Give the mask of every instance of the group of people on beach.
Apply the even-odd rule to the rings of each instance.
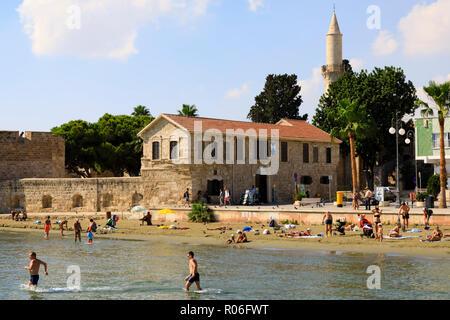
[[[17,211],[13,210],[10,212],[12,219],[12,220],[17,221],[26,221],[28,217],[26,211]]]
[[[97,230],[97,226],[96,222],[92,219],[90,219],[88,227],[86,231],[88,239],[88,243],[93,244],[93,235]],[[82,227],[79,219],[76,219],[73,226],[74,234],[74,241],[77,242],[77,240],[81,243],[81,237]],[[44,239],[49,241],[49,235],[52,228],[51,223],[50,216],[48,216],[44,222]],[[59,225],[59,227],[61,236],[64,237],[64,227],[68,228],[68,222],[69,221],[65,220],[55,222]]]
[[[220,188],[219,193],[219,204],[220,206],[225,205],[231,205],[231,194],[229,188],[225,186],[224,188]],[[197,193],[197,197],[194,201],[198,202],[211,203],[210,198],[208,193],[206,192],[202,193],[201,189]],[[187,188],[183,195],[184,202],[184,206],[186,207],[190,207],[193,201],[192,200],[191,194],[189,188]]]

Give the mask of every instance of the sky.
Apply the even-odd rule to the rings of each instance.
[[[388,66],[401,67],[423,97],[422,87],[432,80],[443,82],[450,79],[450,0],[357,0],[75,0],[1,0],[0,8],[0,130],[29,131],[47,131],[66,122],[79,119],[94,122],[104,114],[130,114],[136,105],[146,105],[154,116],[164,113],[176,113],[182,104],[196,104],[200,116],[244,121],[255,97],[261,92],[268,74],[296,74],[302,87],[301,93],[304,101],[299,114],[308,113],[311,119],[324,88],[320,67],[326,63],[326,37],[333,11],[333,2],[343,37],[343,58],[350,60],[354,70]]]

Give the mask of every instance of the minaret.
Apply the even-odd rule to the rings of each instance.
[[[324,66],[322,66],[322,74],[325,80],[325,93],[327,92],[329,87],[331,83],[337,80],[344,72],[342,56],[342,37],[335,12],[334,11],[328,33],[326,37],[326,52],[327,64]]]

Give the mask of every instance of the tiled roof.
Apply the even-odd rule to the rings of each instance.
[[[292,139],[296,139],[308,141],[331,142],[331,137],[329,134],[305,121],[299,120],[284,119],[277,124],[256,123],[252,122],[228,120],[196,117],[187,117],[169,114],[161,114],[192,133],[194,130],[194,121],[202,121],[202,131],[210,129],[216,129],[225,133],[227,129],[241,129],[245,131],[249,129],[256,129],[254,130],[266,129],[269,136],[270,136],[271,130],[278,129],[280,138]],[[333,139],[333,143],[340,143],[342,142],[338,138]]]

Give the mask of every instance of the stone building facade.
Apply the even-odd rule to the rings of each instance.
[[[25,132],[21,135],[16,131],[0,131],[0,180],[28,178],[60,178],[64,177],[65,169],[65,142],[63,137],[54,135],[47,132]]]
[[[0,212],[6,212],[13,209],[24,209],[30,212],[73,212],[128,211],[133,207],[138,205],[147,206],[176,205],[184,203],[183,195],[187,187],[194,196],[198,191],[207,192],[217,201],[218,189],[226,186],[230,189],[233,201],[238,203],[241,194],[254,185],[258,188],[263,202],[292,202],[294,195],[303,186],[310,193],[311,197],[318,196],[325,198],[336,191],[337,169],[339,158],[339,140],[331,141],[330,136],[326,133],[304,121],[290,120],[283,120],[274,125],[217,119],[193,118],[162,114],[138,134],[143,140],[143,152],[141,177],[75,179],[57,178],[63,174],[64,152],[63,139],[50,139],[51,134],[41,134],[47,145],[41,147],[48,153],[42,162],[31,163],[35,171],[25,171],[26,179],[18,174],[5,176],[9,179],[0,179]],[[225,137],[223,151],[218,146],[218,140],[209,135],[214,129],[216,134],[233,130],[233,149]],[[201,155],[209,154],[211,145],[218,156],[196,160],[195,153],[201,150]],[[32,153],[20,153],[10,149],[9,156],[13,159],[18,156],[30,158]],[[58,162],[57,170],[49,166],[38,166],[46,160]],[[266,149],[253,159],[254,152],[265,145]],[[261,142],[260,134],[265,131],[268,136],[267,141]],[[198,132],[194,130],[195,123],[200,123],[203,129]],[[26,135],[36,142],[37,134]],[[298,175],[297,184],[294,183],[294,174]],[[45,174],[47,178],[37,178]],[[222,163],[218,160],[221,153]]]
[[[258,189],[263,202],[291,202],[297,191],[304,189],[313,197],[329,198],[336,191],[337,171],[339,159],[339,140],[331,141],[331,137],[326,133],[304,121],[284,119],[275,125],[205,118],[193,118],[164,114],[156,119],[139,133],[144,142],[144,151],[141,172],[142,178],[152,181],[162,181],[169,197],[161,195],[163,202],[170,202],[173,197],[178,204],[181,200],[184,192],[188,187],[195,200],[198,191],[207,192],[215,201],[219,188],[228,187],[235,202],[239,201],[242,194],[254,185]],[[267,145],[262,155],[252,157],[258,150],[258,143],[260,149]],[[272,136],[276,131],[279,135],[276,144]],[[259,136],[264,130],[267,137],[267,141]],[[216,155],[208,159],[210,152]],[[275,168],[275,172],[266,173]],[[297,184],[293,176],[297,175]],[[195,131],[196,122],[199,130]],[[268,165],[269,159],[274,160]],[[266,151],[268,156],[264,159]],[[278,157],[274,156],[278,151]]]

